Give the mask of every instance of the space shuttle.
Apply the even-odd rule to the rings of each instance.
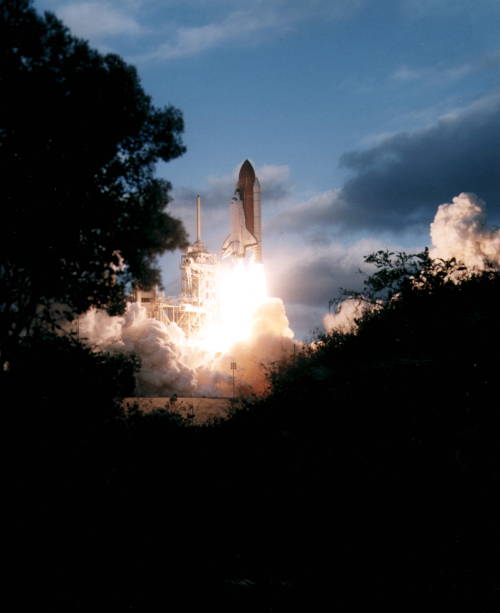
[[[243,258],[251,251],[255,262],[262,262],[261,207],[260,185],[250,161],[246,160],[241,167],[234,195],[230,203],[230,233],[222,245],[223,257],[228,256]]]

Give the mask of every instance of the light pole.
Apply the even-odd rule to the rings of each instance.
[[[231,363],[230,367],[232,371],[232,375],[233,395],[233,402],[235,398],[235,373],[237,366],[236,362],[235,361],[231,361]]]

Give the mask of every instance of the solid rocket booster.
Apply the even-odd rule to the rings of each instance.
[[[255,236],[248,231],[245,216],[243,203],[241,199],[239,190],[237,188],[230,204],[230,233],[224,242],[222,248],[223,252],[223,256],[230,255],[237,257],[245,257],[247,249],[252,248],[257,246],[257,240]]]
[[[230,204],[230,233],[222,245],[223,255],[231,255],[237,257],[244,257],[249,249],[253,253],[255,262],[262,262],[261,206],[260,185],[250,161],[246,160],[241,167],[235,193]]]

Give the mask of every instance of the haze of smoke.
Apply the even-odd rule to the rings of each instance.
[[[141,367],[137,377],[137,394],[143,396],[169,396],[175,393],[180,396],[202,395],[209,396],[229,396],[232,392],[232,379],[231,362],[235,361],[237,366],[235,374],[237,391],[246,394],[262,394],[267,388],[266,369],[274,362],[291,354],[298,343],[293,340],[293,333],[289,327],[283,303],[280,299],[270,298],[260,305],[254,313],[252,335],[248,341],[236,343],[227,354],[217,355],[201,349],[187,339],[182,329],[173,322],[166,324],[147,317],[146,310],[137,303],[129,304],[125,316],[111,317],[104,312],[93,309],[80,318],[80,337],[97,350],[137,354],[141,360]]]
[[[430,251],[431,258],[451,259],[455,258],[469,268],[481,270],[491,267],[500,268],[500,229],[494,230],[486,227],[486,204],[473,193],[462,193],[453,198],[453,202],[440,205],[430,228],[432,247]]]

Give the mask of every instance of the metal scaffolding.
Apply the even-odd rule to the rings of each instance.
[[[217,255],[206,251],[202,242],[198,240],[194,245],[190,246],[182,257],[181,262],[181,296],[179,300],[179,307],[175,322],[189,335],[197,332],[216,311],[216,273],[218,261]]]
[[[180,268],[181,272],[181,294],[179,298],[167,297],[156,287],[149,291],[135,289],[129,300],[139,303],[145,308],[148,316],[164,323],[174,322],[189,336],[193,335],[204,326],[207,321],[215,312],[217,307],[216,298],[216,274],[218,262],[218,256],[207,251],[201,239],[201,215],[200,198],[198,195],[196,205],[196,233],[197,239],[194,244],[190,245],[182,256]]]

